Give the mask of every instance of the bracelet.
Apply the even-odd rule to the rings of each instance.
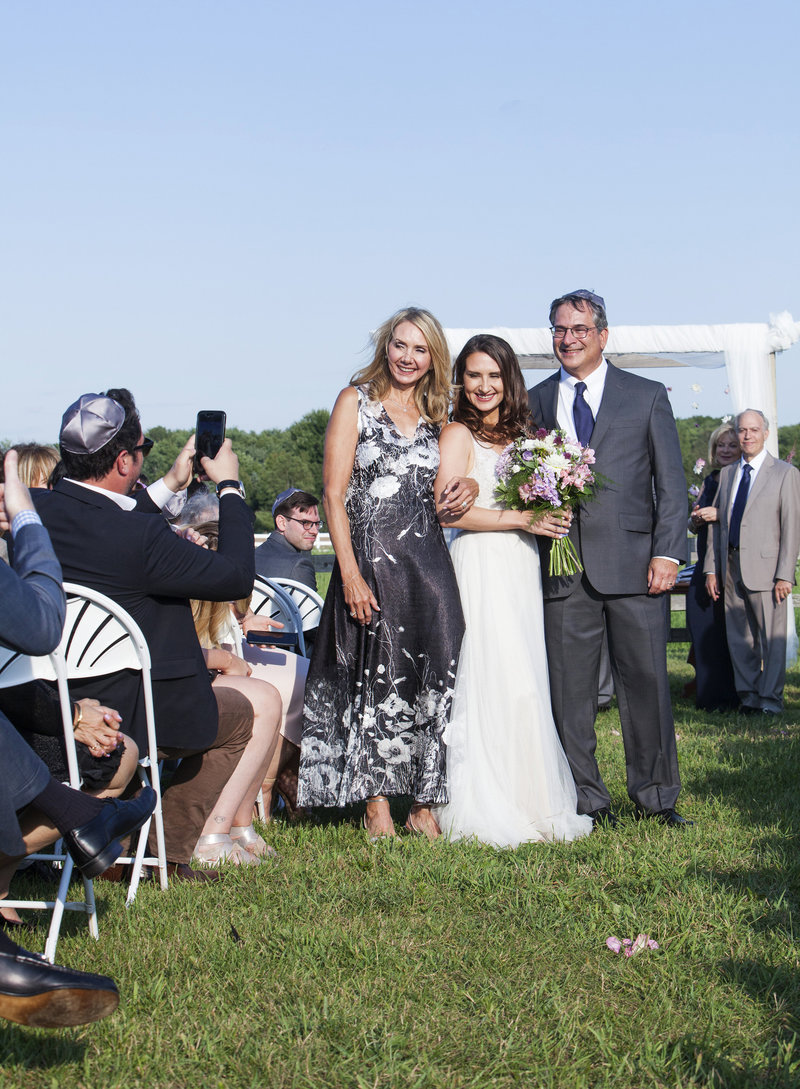
[[[83,723],[84,719],[83,718],[82,709],[79,703],[76,703],[75,706],[77,710],[77,718],[74,718],[73,725],[73,730]]]

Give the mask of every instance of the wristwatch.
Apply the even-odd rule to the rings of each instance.
[[[236,489],[243,500],[246,498],[246,494],[244,484],[239,480],[223,480],[217,484],[215,490],[218,498],[224,489]]]

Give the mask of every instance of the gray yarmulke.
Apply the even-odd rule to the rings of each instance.
[[[60,437],[60,444],[67,452],[75,454],[92,454],[104,447],[119,431],[125,421],[125,410],[118,402],[106,396],[92,393],[83,395],[66,410],[62,418]]]

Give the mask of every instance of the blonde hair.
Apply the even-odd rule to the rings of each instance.
[[[376,347],[371,363],[351,377],[351,386],[368,385],[370,400],[380,401],[390,389],[390,379],[387,362],[387,349],[396,327],[406,321],[416,326],[425,338],[431,357],[431,366],[414,388],[414,399],[419,413],[427,422],[442,425],[446,422],[451,398],[451,363],[449,350],[443,329],[438,321],[429,311],[414,307],[407,307],[397,312],[380,326],[371,337]]]
[[[732,423],[726,422],[718,426],[711,434],[709,439],[708,454],[708,463],[710,468],[715,469],[720,468],[716,458],[717,447],[722,437],[727,434],[731,434],[738,445],[739,443],[738,436],[735,428]]]
[[[28,487],[46,487],[51,474],[53,470],[60,460],[58,451],[52,446],[30,443],[16,445],[12,448],[18,453],[18,473],[21,481]]]
[[[190,603],[195,627],[201,646],[207,649],[214,649],[220,646],[222,636],[226,633],[230,620],[230,602],[192,599]],[[210,550],[216,551],[218,547],[219,533],[219,524],[216,520],[197,523],[190,528],[207,537],[207,545]],[[250,596],[234,603],[238,615],[244,615],[249,608]]]

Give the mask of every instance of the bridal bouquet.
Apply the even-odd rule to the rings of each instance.
[[[500,456],[495,471],[498,481],[495,490],[496,498],[509,509],[529,511],[538,515],[591,498],[597,482],[595,474],[590,467],[595,461],[594,450],[571,440],[563,431],[540,429],[531,438],[523,437],[508,445]],[[554,576],[568,575],[583,570],[580,561],[569,537],[551,540],[549,575]]]

